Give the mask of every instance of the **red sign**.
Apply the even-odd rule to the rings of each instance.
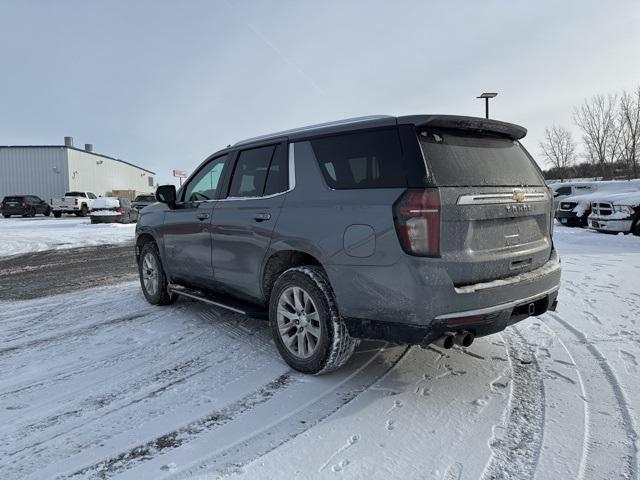
[[[174,177],[185,178],[187,177],[187,173],[185,171],[177,170],[173,170],[173,175]]]

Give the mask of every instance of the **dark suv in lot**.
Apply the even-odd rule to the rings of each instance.
[[[50,205],[45,201],[34,195],[18,195],[16,196],[9,196],[5,197],[0,204],[0,211],[4,218],[8,218],[13,215],[20,215],[24,217],[33,217],[37,214],[42,214],[50,217],[51,211]]]
[[[552,242],[553,200],[534,161],[518,141],[527,131],[518,125],[478,118],[435,115],[397,116],[366,117],[302,128],[239,142],[208,157],[177,192],[174,186],[161,186],[156,193],[158,203],[141,211],[136,231],[136,250],[143,293],[151,304],[169,304],[180,294],[243,314],[268,317],[278,351],[293,368],[308,373],[326,373],[344,364],[360,339],[381,339],[396,343],[426,345],[434,342],[448,349],[454,344],[469,346],[475,337],[495,333],[520,320],[555,308],[560,279],[560,263]]]

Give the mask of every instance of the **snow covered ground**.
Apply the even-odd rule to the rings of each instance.
[[[527,320],[501,334],[479,339],[468,349],[386,347],[373,341],[364,343],[347,367],[327,376],[313,377],[292,372],[278,357],[265,323],[217,312],[201,304],[181,301],[170,307],[152,307],[145,302],[135,282],[35,300],[0,303],[0,478],[287,478],[565,479],[638,478],[640,387],[640,238],[556,227],[555,240],[563,260],[563,284],[558,312]]]
[[[0,219],[0,257],[54,249],[59,249],[120,243],[133,241],[135,229],[135,224],[98,224],[92,225],[89,218],[81,218],[65,216],[61,218],[45,217]]]

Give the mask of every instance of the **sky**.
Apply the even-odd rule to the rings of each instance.
[[[111,1],[107,2],[0,0],[0,145],[63,144],[63,136],[73,136],[76,147],[92,142],[96,151],[154,170],[160,183],[173,182],[172,169],[191,171],[208,155],[240,139],[320,122],[365,115],[435,113],[484,116],[484,103],[475,97],[486,90],[500,93],[491,103],[491,117],[525,126],[530,132],[522,142],[544,168],[539,146],[545,126],[564,125],[581,138],[572,120],[572,107],[595,94],[630,90],[640,83],[640,2],[636,0],[609,2],[585,0],[551,1],[324,1]]]

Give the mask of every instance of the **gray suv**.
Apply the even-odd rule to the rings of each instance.
[[[537,166],[518,140],[526,135],[524,127],[480,118],[437,115],[366,117],[307,127],[242,141],[208,157],[177,192],[174,186],[160,186],[155,194],[159,203],[142,209],[136,231],[136,250],[142,289],[150,304],[165,305],[184,295],[244,315],[268,318],[279,353],[292,368],[306,373],[326,373],[346,363],[360,339],[379,339],[402,344],[453,346],[469,346],[475,337],[497,333],[513,323],[555,308],[560,279],[560,263],[552,242],[553,199]]]

